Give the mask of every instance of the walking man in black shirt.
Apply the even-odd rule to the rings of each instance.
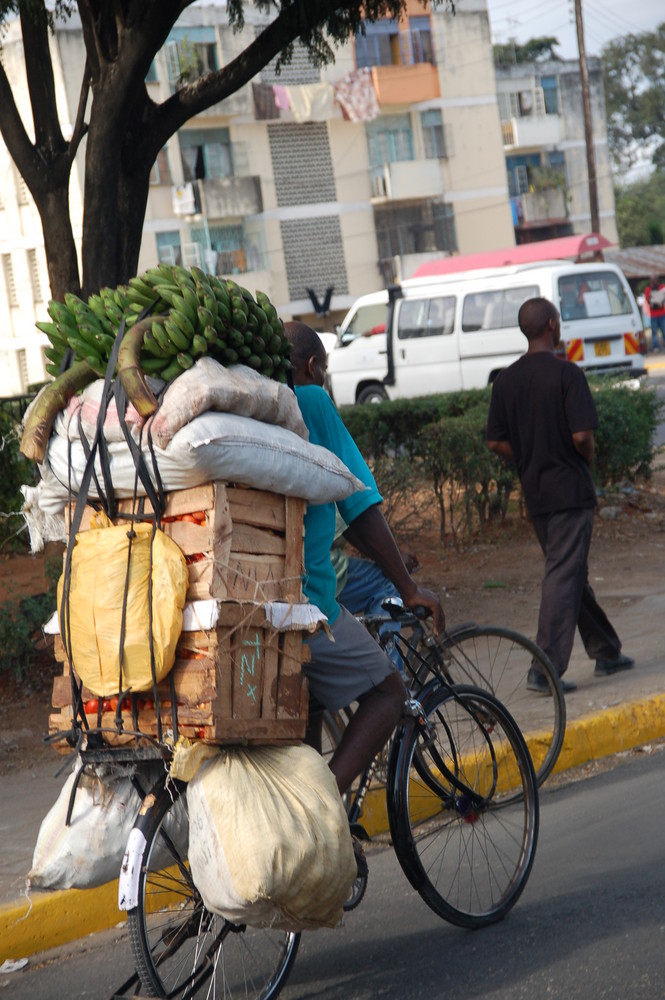
[[[532,298],[523,303],[518,314],[519,327],[528,339],[528,352],[499,374],[493,384],[487,431],[488,448],[516,465],[527,506],[539,542],[546,558],[536,641],[552,661],[560,677],[567,670],[577,626],[588,656],[595,661],[594,676],[606,676],[632,667],[635,660],[621,653],[621,642],[589,585],[587,562],[592,532],[596,498],[590,467],[594,452],[593,430],[598,426],[596,409],[583,371],[573,363],[557,358],[554,351],[560,340],[560,317],[554,305],[545,298]],[[547,681],[532,667],[526,684],[532,690],[548,692]],[[564,691],[574,691],[577,685],[562,680]]]

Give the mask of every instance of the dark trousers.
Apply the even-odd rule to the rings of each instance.
[[[578,627],[587,655],[592,659],[615,659],[622,649],[619,637],[600,606],[588,581],[588,556],[593,528],[594,512],[590,509],[571,509],[532,517],[532,522],[539,542],[545,556],[545,571],[542,584],[537,637],[536,642],[550,658],[560,676],[566,671],[574,642],[575,628]]]

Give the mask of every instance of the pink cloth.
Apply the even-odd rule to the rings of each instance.
[[[287,87],[283,85],[272,85],[275,106],[281,110],[289,110],[290,106],[288,91]]]
[[[335,98],[342,110],[345,118],[351,121],[371,121],[380,114],[380,110],[369,67],[364,67],[348,74],[334,84]]]

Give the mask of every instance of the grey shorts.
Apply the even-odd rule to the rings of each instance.
[[[350,704],[386,679],[396,668],[386,653],[360,622],[343,607],[331,628],[334,643],[325,632],[317,633],[307,640],[312,658],[310,662],[303,664],[303,671],[308,679],[310,692],[326,709],[335,710]]]

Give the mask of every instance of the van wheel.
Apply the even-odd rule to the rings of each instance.
[[[358,394],[357,401],[359,403],[381,403],[387,399],[387,395],[381,384],[373,384],[364,387]]]

